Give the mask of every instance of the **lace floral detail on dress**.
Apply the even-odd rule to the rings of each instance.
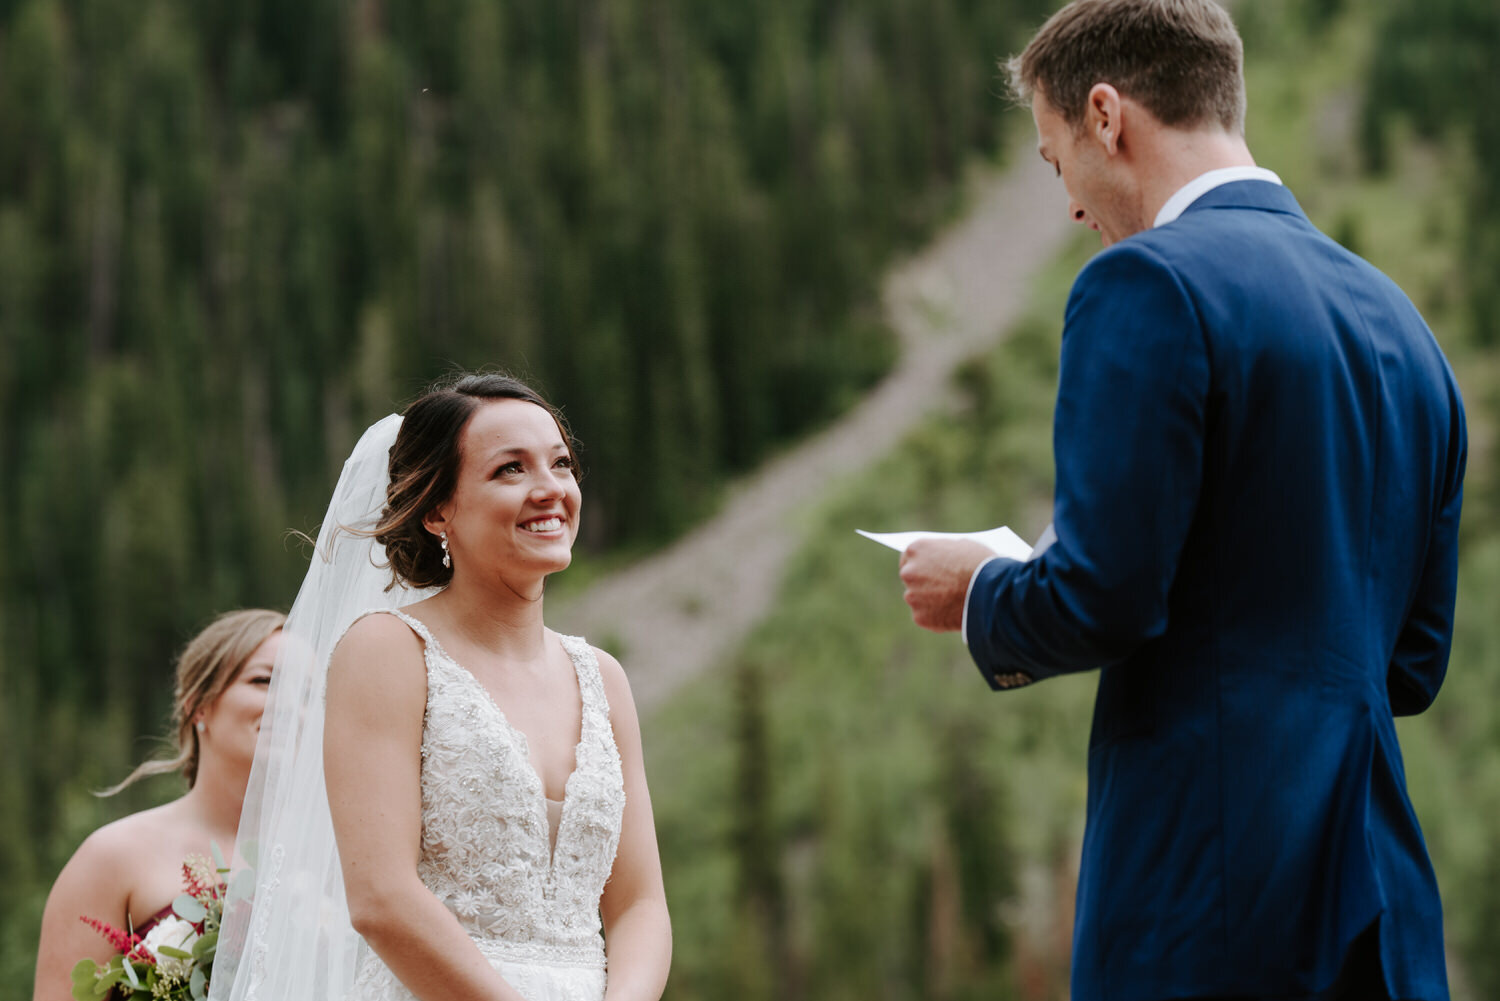
[[[555,851],[551,847],[544,788],[531,763],[525,734],[511,725],[490,695],[471,673],[449,657],[420,621],[395,611],[424,641],[428,690],[421,752],[422,844],[417,872],[425,885],[452,911],[492,963],[533,963],[587,969],[600,976],[604,962],[599,903],[618,848],[625,797],[622,772],[596,655],[583,638],[559,636],[577,675],[582,704],[582,723],[575,768],[566,785]],[[410,997],[376,989],[395,980],[373,953],[365,954],[353,997]]]

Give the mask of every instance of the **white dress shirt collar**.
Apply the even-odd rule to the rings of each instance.
[[[1267,169],[1255,166],[1234,166],[1207,171],[1177,190],[1162,207],[1154,220],[1153,227],[1158,227],[1176,220],[1188,206],[1212,189],[1224,184],[1244,180],[1260,180],[1278,184],[1282,183],[1278,175]]]

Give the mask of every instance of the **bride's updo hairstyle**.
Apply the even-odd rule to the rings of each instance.
[[[266,639],[283,627],[285,616],[277,611],[262,609],[243,609],[222,614],[195,636],[181,653],[177,661],[172,717],[174,756],[145,761],[120,783],[98,794],[102,796],[113,795],[140,779],[153,775],[180,771],[190,788],[195,785],[199,762],[199,740],[193,723],[200,713],[212,706],[237,677],[247,661]]]
[[[436,384],[407,408],[390,455],[386,504],[371,534],[384,549],[393,575],[392,586],[399,582],[416,589],[441,587],[451,582],[452,569],[443,566],[440,541],[422,525],[426,515],[453,495],[462,459],[460,443],[464,430],[475,411],[489,400],[514,399],[532,403],[546,410],[554,419],[578,471],[575,442],[560,411],[522,381],[504,374],[459,374]]]

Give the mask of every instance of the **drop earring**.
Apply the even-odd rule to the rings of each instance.
[[[451,568],[451,561],[448,543],[446,536],[446,532],[440,532],[440,542],[443,554],[441,563],[444,568]]]

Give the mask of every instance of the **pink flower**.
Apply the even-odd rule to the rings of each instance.
[[[184,887],[189,895],[204,903],[219,898],[223,883],[211,861],[201,856],[192,855],[184,862],[182,867]]]

